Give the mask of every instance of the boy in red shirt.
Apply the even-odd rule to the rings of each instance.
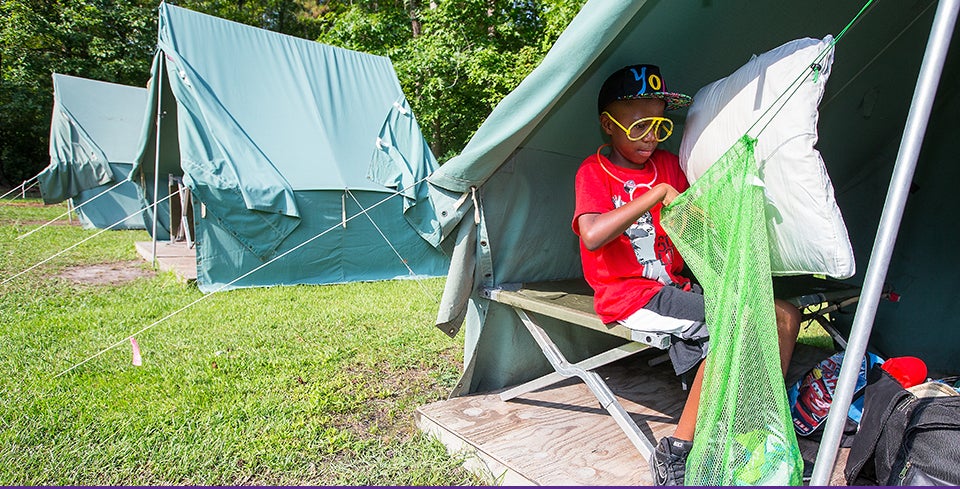
[[[683,275],[684,261],[660,225],[660,210],[689,187],[676,155],[656,147],[673,133],[673,125],[663,112],[688,106],[692,101],[689,96],[667,91],[659,67],[652,65],[631,65],[618,70],[605,80],[598,97],[599,122],[611,141],[585,159],[576,175],[576,208],[572,226],[579,238],[584,277],[595,291],[594,305],[597,313],[605,323],[618,322],[631,329],[669,333],[676,337],[669,353],[678,376],[690,372],[698,365],[689,395],[674,435],[660,440],[650,461],[655,485],[683,485],[686,459],[692,445],[704,365],[701,360],[707,355],[707,333],[703,296],[698,287]],[[777,300],[775,304],[782,370],[786,372],[799,329],[800,312],[786,301]],[[610,146],[609,156],[604,156],[600,150]]]

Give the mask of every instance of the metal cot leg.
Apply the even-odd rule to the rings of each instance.
[[[522,309],[514,308],[516,312],[543,352],[545,356],[558,374],[564,377],[576,376],[582,379],[600,403],[602,407],[606,409],[644,458],[648,460],[654,449],[651,441],[642,433],[637,425],[619,402],[606,384],[598,374],[574,364],[569,363],[543,329]]]

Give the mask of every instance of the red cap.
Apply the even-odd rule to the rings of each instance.
[[[886,371],[898,381],[905,389],[919,384],[926,380],[927,372],[927,368],[925,364],[921,359],[910,356],[897,357],[886,360],[882,365],[882,369]]]

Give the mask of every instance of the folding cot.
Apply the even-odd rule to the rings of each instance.
[[[617,323],[605,324],[594,311],[592,289],[582,279],[518,284],[503,284],[499,287],[484,289],[481,297],[512,307],[553,368],[554,372],[513,387],[499,394],[502,400],[507,401],[571,377],[578,377],[585,383],[604,409],[609,413],[644,458],[648,459],[653,450],[653,443],[642,431],[595,369],[652,347],[664,350],[671,346],[671,336],[665,333],[635,331]],[[838,347],[842,348],[846,345],[842,335],[834,326],[834,319],[828,314],[840,312],[859,300],[860,287],[847,283],[810,276],[778,277],[774,279],[775,295],[789,301],[801,309],[803,322],[816,321],[829,333]],[[546,331],[537,322],[537,316],[553,317],[574,325],[606,333],[624,339],[626,343],[576,363],[568,361]],[[887,286],[883,297],[896,301],[896,295]],[[651,359],[651,363],[665,361],[666,355]]]

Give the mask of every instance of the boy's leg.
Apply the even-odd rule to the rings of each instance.
[[[784,300],[779,299],[775,299],[775,308],[782,373],[786,376],[790,363],[800,328],[800,323],[801,313],[794,305]]]
[[[659,486],[668,485],[673,486],[684,485],[684,481],[687,457],[693,445],[693,438],[696,425],[705,361],[701,361],[697,371],[674,435],[662,438],[656,446],[649,462],[653,476],[653,484]]]
[[[698,368],[687,399],[679,420],[673,437],[681,440],[692,441],[694,435],[701,391],[704,371],[706,361],[702,361]]]
[[[685,463],[694,437],[703,377],[706,362],[702,361],[699,366],[688,396],[673,436],[661,439],[650,462],[653,472],[655,485],[682,485],[685,472]],[[782,371],[785,377],[790,362],[800,326],[800,311],[787,301],[776,299],[775,304],[779,349]]]
[[[778,339],[782,371],[785,376],[790,363],[800,326],[800,313],[798,309],[787,301],[776,299],[775,305],[778,333]],[[689,394],[673,437],[681,440],[692,441],[695,430],[697,413],[702,385],[705,362],[701,362],[699,366]]]
[[[649,461],[655,485],[683,485],[686,466],[686,459],[693,444],[692,440],[695,428],[705,362],[700,361],[674,436],[668,436],[659,440]],[[676,331],[684,331],[691,338],[695,337],[691,331],[702,329],[705,320],[703,296],[697,293],[687,292],[671,287],[664,287],[640,311],[623,322],[629,328],[632,320],[637,319],[638,329],[655,325],[676,324],[684,327]],[[694,365],[674,365],[676,371],[684,371]]]

